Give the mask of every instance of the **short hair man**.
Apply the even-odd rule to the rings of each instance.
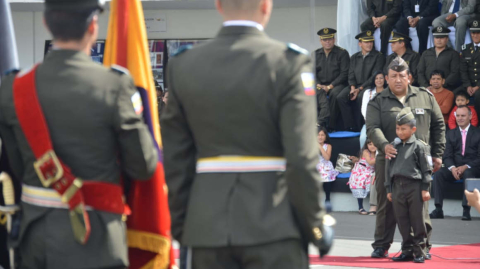
[[[452,91],[446,90],[443,86],[445,82],[445,73],[441,70],[433,70],[430,76],[430,86],[431,84],[430,90],[433,94],[441,110],[444,117],[446,124],[448,121],[449,115],[452,108],[454,104],[454,95]]]
[[[419,88],[409,85],[409,73],[408,66],[402,58],[398,57],[390,63],[387,79],[389,87],[376,96],[369,102],[366,119],[367,135],[379,150],[376,160],[376,168],[377,212],[376,217],[375,240],[372,246],[375,250],[372,254],[372,258],[381,258],[386,256],[393,240],[396,222],[391,202],[386,199],[385,178],[385,157],[396,158],[397,151],[390,142],[394,141],[396,134],[396,115],[404,107],[415,107],[414,113],[417,124],[416,138],[431,142],[431,156],[433,157],[434,171],[438,170],[441,166],[445,142],[445,125],[442,113],[432,94],[423,88]],[[432,226],[428,216],[425,216],[428,239],[431,235]],[[431,247],[429,240],[427,240],[427,250]],[[424,212],[429,212],[427,204]]]
[[[430,216],[432,219],[443,218],[443,202],[446,183],[451,183],[462,179],[471,178],[476,178],[480,177],[480,130],[470,124],[472,116],[471,109],[467,106],[460,106],[456,111],[456,116],[458,128],[449,130],[446,137],[446,147],[443,159],[445,166],[438,171],[434,177],[434,186],[433,190],[435,198],[435,210],[431,212]],[[471,220],[470,209],[464,196],[462,201],[463,211],[462,220]]]
[[[420,55],[416,52],[411,49],[408,45],[411,41],[411,38],[407,35],[402,34],[404,33],[392,32],[392,37],[389,41],[393,53],[387,56],[386,61],[384,67],[384,74],[388,75],[388,67],[391,62],[398,56],[405,60],[409,67],[410,72],[412,76],[413,81],[409,82],[414,85],[418,85],[417,72],[417,67],[420,59]]]
[[[469,95],[474,97],[474,103],[476,111],[480,111],[480,44],[480,19],[475,19],[470,23],[470,28],[472,43],[468,44],[462,46],[461,54],[462,62],[461,76],[462,78],[462,86],[454,91],[466,90]]]

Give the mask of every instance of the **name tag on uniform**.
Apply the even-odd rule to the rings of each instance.
[[[420,7],[417,3],[415,6],[415,11],[416,13],[420,12]]]
[[[419,115],[423,115],[425,112],[423,108],[416,108],[415,111],[416,114]]]

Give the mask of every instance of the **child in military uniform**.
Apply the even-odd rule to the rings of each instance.
[[[385,182],[385,186],[387,190],[387,199],[393,203],[394,214],[402,237],[402,254],[398,257],[391,258],[394,261],[413,261],[417,263],[424,263],[426,255],[426,229],[423,210],[424,210],[424,202],[430,199],[429,189],[432,178],[432,171],[433,169],[429,146],[423,141],[416,139],[414,134],[416,130],[416,120],[411,108],[406,107],[401,110],[396,119],[396,133],[402,142],[395,146],[398,153],[396,157],[390,161],[390,168]],[[413,236],[409,233],[413,228]]]

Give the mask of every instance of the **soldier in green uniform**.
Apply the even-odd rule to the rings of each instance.
[[[92,186],[115,186],[119,188],[122,173],[134,179],[149,179],[156,169],[158,157],[152,137],[132,101],[132,97],[139,95],[130,76],[121,69],[108,69],[92,61],[89,55],[98,33],[98,12],[103,9],[98,0],[46,0],[44,16],[46,25],[53,37],[54,48],[35,69],[35,86],[39,102],[47,123],[54,151],[60,160],[71,169],[80,184]],[[67,204],[52,187],[44,187],[33,165],[38,162],[20,125],[13,99],[13,84],[30,71],[26,70],[17,75],[13,72],[3,78],[0,93],[0,134],[5,144],[8,157],[14,173],[23,182],[22,215],[19,235],[15,243],[19,248],[21,259],[20,268],[52,269],[77,268],[126,268],[128,263],[124,215],[87,208],[91,231],[88,241],[79,244],[74,224],[71,220]],[[83,187],[78,189],[86,197],[90,195]]]
[[[348,81],[349,86],[346,87],[337,97],[345,129],[349,131],[359,131],[362,125],[363,118],[360,112],[364,90],[368,87],[373,84],[374,74],[378,71],[382,71],[385,62],[385,58],[383,54],[375,50],[373,42],[374,41],[373,32],[369,31],[365,31],[354,37],[359,40],[360,52],[356,53],[351,57],[350,62]]]
[[[409,48],[408,48],[407,44],[411,43],[411,38],[407,35],[402,34],[397,32],[392,32],[392,37],[389,42],[391,46],[393,53],[387,56],[386,61],[384,68],[384,74],[388,74],[388,67],[391,62],[398,56],[405,60],[405,61],[409,66],[410,73],[412,74],[413,80],[411,83],[413,85],[418,85],[417,71],[417,67],[420,59],[420,55],[416,52]]]
[[[216,0],[216,6],[225,21],[217,37],[190,50],[186,49],[171,59],[167,72],[170,96],[161,120],[166,181],[168,186],[173,238],[192,250],[190,266],[197,269],[252,268],[277,269],[308,268],[308,241],[324,247],[318,239],[328,237],[322,224],[323,212],[321,205],[321,179],[316,167],[318,160],[318,148],[316,144],[315,77],[308,52],[292,44],[287,45],[269,38],[263,30],[269,19],[272,8],[272,0]]]
[[[421,87],[429,87],[430,76],[433,70],[442,70],[445,74],[446,78],[444,87],[452,91],[460,86],[460,73],[461,61],[459,53],[453,49],[447,46],[448,40],[449,29],[442,26],[440,26],[432,29],[434,40],[434,47],[428,49],[421,55],[417,70],[418,82]]]
[[[394,147],[397,151],[397,156],[390,161],[388,176],[385,181],[385,187],[387,190],[387,198],[392,203],[395,215],[402,238],[402,255],[392,258],[393,261],[409,261],[413,260],[416,264],[425,262],[426,252],[426,244],[425,240],[427,232],[424,217],[424,202],[430,200],[430,195],[429,190],[432,179],[432,159],[430,155],[430,148],[427,143],[416,138],[415,134],[416,128],[416,119],[410,107],[406,107],[401,110],[396,119],[397,125],[396,133],[401,142]],[[413,235],[410,233],[413,229]]]
[[[376,168],[377,212],[376,217],[375,240],[373,244],[374,251],[371,257],[378,258],[386,256],[393,240],[396,222],[391,202],[387,201],[385,185],[385,157],[396,158],[397,151],[390,143],[396,138],[396,117],[403,107],[407,106],[412,108],[417,122],[416,138],[430,142],[431,148],[431,154],[434,164],[434,172],[440,168],[442,163],[442,157],[445,146],[445,125],[442,113],[432,93],[423,88],[419,88],[409,85],[409,71],[408,66],[404,60],[398,57],[390,63],[387,80],[389,87],[375,97],[369,102],[366,119],[367,135],[379,150],[376,160]],[[425,202],[425,221],[427,229],[427,240],[431,235],[431,222],[428,215],[428,206]],[[429,239],[427,241],[427,250],[431,247]]]
[[[463,90],[467,92],[470,96],[474,96],[475,111],[480,111],[480,44],[480,20],[476,19],[470,23],[470,30],[472,39],[472,43],[462,46],[461,56],[462,60],[461,78],[462,76],[462,86],[455,91]]]
[[[318,124],[322,126],[326,119],[326,118],[330,116],[329,127],[331,129],[335,129],[339,113],[339,108],[337,102],[338,94],[347,86],[350,58],[348,52],[344,49],[335,45],[335,36],[336,30],[331,28],[322,28],[317,33],[320,37],[322,48],[315,50],[315,57],[317,88],[317,107],[319,111],[318,118]],[[329,100],[325,97],[328,93]]]

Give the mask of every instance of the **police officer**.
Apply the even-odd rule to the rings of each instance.
[[[386,257],[394,236],[396,223],[391,202],[387,200],[385,185],[385,156],[395,159],[397,151],[390,143],[396,138],[396,117],[403,107],[407,106],[413,109],[417,123],[416,137],[424,141],[429,141],[434,165],[434,173],[441,167],[443,153],[445,146],[445,125],[442,113],[432,93],[423,88],[419,88],[409,85],[409,71],[408,66],[404,60],[398,57],[389,64],[388,77],[388,83],[389,87],[372,99],[368,106],[366,119],[367,135],[379,150],[376,160],[376,168],[377,212],[376,217],[375,240],[372,245],[374,249],[371,257],[376,258]],[[428,204],[425,203],[425,215],[427,230],[427,239],[431,236],[431,222],[428,215]],[[429,240],[427,241],[427,249],[431,247]]]
[[[479,92],[480,84],[480,20],[476,19],[470,23],[470,30],[472,39],[472,43],[464,45],[462,47],[461,57],[463,61],[462,62],[461,76],[462,78],[462,86],[456,90],[465,90],[470,96],[474,96],[475,111],[480,111],[480,90]]]
[[[317,170],[318,152],[316,144],[315,77],[308,52],[296,46],[283,44],[268,37],[263,30],[269,19],[273,5],[272,0],[216,0],[216,7],[224,19],[223,26],[215,39],[208,43],[189,50],[185,49],[171,59],[167,70],[170,96],[161,120],[166,181],[169,188],[169,202],[172,219],[172,236],[183,245],[192,248],[190,267],[198,269],[245,268],[286,268],[308,268],[307,243],[312,242],[323,247],[318,240],[327,236],[322,225],[322,212],[320,204],[321,180]],[[184,79],[187,73],[190,79]]]
[[[391,62],[397,57],[402,57],[409,66],[410,73],[412,74],[413,79],[414,80],[410,82],[414,85],[418,85],[417,72],[417,67],[420,59],[420,55],[416,52],[409,48],[408,44],[411,42],[411,38],[407,35],[400,33],[396,32],[392,32],[392,37],[389,42],[391,46],[393,53],[387,56],[386,61],[384,68],[384,74],[388,74],[388,67]]]
[[[318,125],[324,125],[326,118],[330,116],[329,129],[335,129],[339,108],[337,102],[338,95],[347,85],[349,64],[350,60],[348,52],[344,49],[335,45],[335,36],[336,30],[331,28],[322,28],[317,33],[320,37],[322,48],[315,50],[315,57],[317,88],[317,109],[319,110],[318,119]],[[325,97],[328,93],[329,100]]]
[[[130,76],[122,69],[108,69],[93,62],[89,55],[98,33],[98,14],[103,8],[98,0],[46,0],[44,18],[47,27],[53,37],[54,48],[38,66],[18,73],[14,72],[4,78],[0,90],[0,134],[4,140],[12,169],[17,178],[22,179],[23,187],[20,233],[16,241],[22,260],[19,268],[59,269],[68,268],[126,268],[128,264],[126,234],[120,178],[123,173],[132,178],[146,180],[154,173],[158,160],[152,137],[138,112],[142,110],[131,102],[139,95]],[[32,130],[40,125],[44,129],[32,140]],[[37,158],[37,151],[52,147],[42,158]],[[37,95],[39,99],[22,106],[30,96]],[[18,95],[19,91],[32,93],[28,96]],[[76,203],[75,207],[69,210],[72,203]]]
[[[361,51],[351,56],[350,63],[348,81],[349,85],[339,94],[338,101],[345,129],[349,131],[359,131],[362,125],[363,118],[360,112],[363,93],[366,88],[373,84],[374,74],[378,71],[382,71],[385,61],[384,55],[374,49],[374,41],[373,32],[369,31],[365,31],[354,37],[359,40],[359,46],[361,47]]]
[[[449,29],[442,26],[432,28],[434,39],[434,47],[428,49],[422,54],[417,68],[418,78],[418,82],[421,87],[428,87],[430,86],[429,82],[430,76],[433,70],[442,70],[445,74],[446,78],[444,87],[452,91],[460,86],[460,74],[461,60],[458,52],[447,46],[448,40]]]

